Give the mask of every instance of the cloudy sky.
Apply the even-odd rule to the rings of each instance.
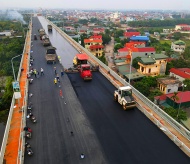
[[[135,9],[153,9],[174,10],[189,10],[190,8],[190,0],[1,0],[1,4],[0,7],[1,9],[6,8],[13,8],[11,7],[20,8],[55,8],[74,9],[72,8],[79,9],[124,9],[128,10]]]

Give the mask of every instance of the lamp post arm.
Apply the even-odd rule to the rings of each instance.
[[[13,63],[13,59],[14,59],[22,55],[21,53],[20,55],[18,55],[12,58],[11,61],[13,73],[14,79],[14,81],[16,81],[15,72]]]

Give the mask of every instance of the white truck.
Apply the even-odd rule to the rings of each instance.
[[[136,103],[132,95],[132,88],[129,86],[125,86],[123,87],[119,87],[118,90],[117,89],[114,93],[114,99],[115,101],[120,103],[122,106],[124,110],[130,109],[136,107]]]

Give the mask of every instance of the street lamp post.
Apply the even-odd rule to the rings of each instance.
[[[181,96],[180,102],[177,115],[177,120],[179,116],[179,113],[182,101],[183,96]],[[183,84],[182,85],[182,91],[183,93],[184,89],[187,85]]]
[[[14,68],[13,63],[13,59],[18,57],[22,55],[21,53],[20,55],[18,55],[12,58],[11,60],[13,73],[15,83],[17,81],[16,78]]]
[[[132,67],[131,69],[132,65],[132,59],[133,61],[131,49],[129,49],[130,57],[131,55],[130,68],[129,79],[129,83],[130,85],[131,77],[131,71]]]

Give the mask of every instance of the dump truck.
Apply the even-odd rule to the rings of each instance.
[[[132,88],[129,86],[122,86],[124,87],[119,87],[118,90],[117,89],[114,93],[114,100],[120,104],[121,104],[124,110],[125,110],[129,109],[134,108],[136,107],[136,103],[132,95]]]
[[[47,35],[43,35],[42,38],[43,46],[50,46],[51,44],[49,38],[49,36]]]
[[[44,29],[40,29],[38,30],[40,37],[41,40],[42,38],[42,36],[45,35],[46,35],[46,34]]]
[[[48,27],[48,31],[51,32],[52,32],[52,25],[48,24],[47,27]]]
[[[45,59],[46,59],[47,64],[50,63],[54,63],[52,64],[56,63],[57,59],[56,48],[51,46],[49,46],[46,51]]]

